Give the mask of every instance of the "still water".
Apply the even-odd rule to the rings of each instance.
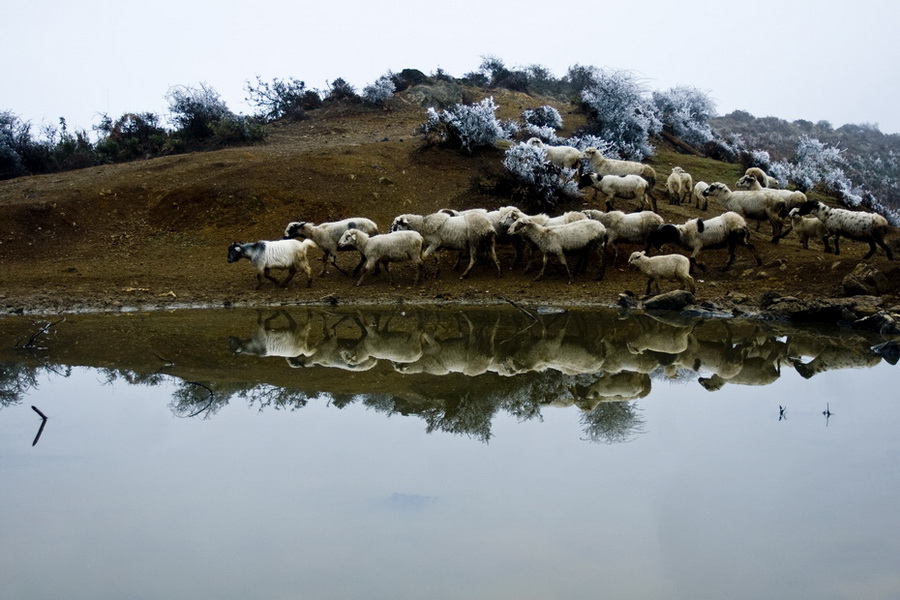
[[[593,311],[538,314],[512,309],[471,311],[359,310],[291,307],[283,310],[227,310],[80,316],[44,321],[23,317],[0,320],[0,595],[11,599],[316,598],[666,599],[787,598],[895,599],[900,596],[900,380],[896,367],[871,348],[889,340],[840,329],[803,329],[786,325]]]

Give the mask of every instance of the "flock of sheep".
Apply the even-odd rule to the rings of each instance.
[[[299,270],[305,274],[308,287],[313,282],[309,250],[317,247],[322,253],[322,276],[330,264],[346,275],[336,261],[338,251],[356,250],[361,257],[353,272],[360,286],[368,274],[384,269],[393,285],[389,263],[408,262],[416,266],[416,284],[425,274],[426,259],[435,256],[435,278],[441,275],[441,250],[458,251],[457,262],[468,260],[460,278],[467,277],[479,258],[490,259],[500,278],[502,270],[496,251],[497,244],[510,245],[516,250],[513,268],[518,268],[530,252],[526,272],[538,251],[544,260],[535,281],[542,279],[551,255],[565,268],[570,284],[596,255],[596,280],[604,277],[607,250],[611,250],[613,265],[618,260],[618,243],[636,244],[644,248],[631,254],[628,262],[647,276],[647,295],[654,287],[659,294],[661,281],[676,281],[683,290],[696,291],[693,268],[705,269],[696,257],[705,249],[726,248],[730,254],[723,271],[731,267],[738,245],[752,253],[757,265],[763,264],[750,239],[748,220],[771,224],[773,244],[784,236],[784,219],[789,217],[792,230],[797,232],[805,249],[811,237],[822,241],[826,252],[840,253],[839,237],[868,242],[871,248],[864,258],[869,259],[880,245],[889,260],[894,258],[884,239],[891,227],[882,215],[832,208],[807,198],[802,192],[776,188],[778,183],[758,168],[749,169],[732,190],[723,183],[693,182],[691,175],[679,167],[674,167],[665,184],[670,204],[693,204],[705,212],[712,198],[725,212],[710,219],[693,218],[681,224],[663,222],[653,192],[657,175],[652,167],[639,162],[607,159],[595,147],[581,151],[571,146],[549,146],[534,137],[527,143],[544,148],[548,162],[580,173],[587,165],[591,171],[578,177],[579,187],[589,187],[604,196],[606,210],[570,211],[554,218],[544,214],[528,215],[512,205],[497,209],[443,210],[427,215],[405,214],[395,217],[388,232],[383,234],[372,220],[360,217],[325,223],[292,222],[285,228],[284,239],[232,244],[228,250],[228,263],[247,258],[257,270],[257,290],[265,279],[286,287]],[[636,200],[641,208],[633,214],[614,209],[615,201]],[[680,246],[689,256],[675,253],[649,255],[651,248],[659,251],[666,245]],[[273,269],[289,272],[282,282],[271,275]],[[566,259],[578,257],[573,270]]]

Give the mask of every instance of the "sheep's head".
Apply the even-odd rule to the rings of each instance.
[[[658,250],[665,244],[674,243],[680,243],[681,237],[680,229],[675,224],[665,224],[660,226],[654,231],[649,234],[647,242]]]
[[[544,145],[543,141],[536,137],[533,137],[526,141],[527,145],[533,146],[540,147]]]
[[[306,224],[306,222],[290,222],[287,226],[284,232],[284,239],[291,239],[299,237],[304,237],[304,227]]]
[[[582,153],[581,158],[584,159],[592,160],[595,158],[602,159],[603,157],[601,153],[597,148],[593,147],[587,147]]]
[[[638,261],[647,256],[644,251],[634,251],[630,256],[628,260],[628,264],[633,264]]]
[[[731,190],[723,183],[719,182],[716,182],[709,185],[702,193],[703,196],[707,198],[711,196],[716,197],[721,194],[726,193]]]
[[[822,206],[820,202],[815,200],[809,200],[803,204],[799,208],[799,215],[804,215],[811,214],[816,211]]]
[[[759,182],[753,175],[746,174],[736,181],[736,188],[741,189],[747,190],[751,190],[755,188],[759,189]]]
[[[527,218],[523,216],[517,219],[509,226],[508,233],[510,235],[516,235],[521,233],[525,228],[528,222]]]
[[[391,225],[390,230],[392,232],[411,229],[410,221],[409,217],[405,215],[402,215],[395,218]]]
[[[234,242],[229,246],[227,256],[227,263],[233,263],[239,260],[244,257],[243,249],[243,245],[237,242]]]
[[[357,234],[358,230],[354,229],[349,229],[343,233],[338,242],[338,248],[355,247],[357,244]]]

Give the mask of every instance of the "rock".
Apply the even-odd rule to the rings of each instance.
[[[879,313],[856,320],[852,324],[853,329],[860,329],[885,334],[900,334],[900,325],[893,316],[885,312],[879,312]]]
[[[886,292],[889,286],[888,280],[883,273],[871,266],[865,263],[860,263],[842,280],[842,285],[845,295],[849,296],[860,295],[878,295]]]
[[[695,298],[693,294],[687,291],[681,290],[676,290],[668,292],[652,297],[644,302],[645,309],[650,310],[669,310],[680,311],[695,302]]]
[[[871,348],[875,353],[881,356],[886,361],[892,365],[896,365],[900,359],[900,342],[894,340],[876,345]]]

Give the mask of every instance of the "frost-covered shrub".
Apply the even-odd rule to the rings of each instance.
[[[462,150],[470,154],[476,148],[493,145],[497,140],[510,139],[518,129],[514,123],[501,121],[495,117],[497,106],[491,96],[474,105],[458,104],[445,110],[439,111],[430,107],[427,112],[427,119],[421,130],[426,137],[434,139],[438,142],[458,146]]]
[[[368,103],[378,106],[382,106],[386,101],[392,97],[396,90],[393,73],[384,74],[374,82],[363,89],[363,99]]]
[[[550,145],[559,145],[564,143],[563,139],[557,136],[556,131],[554,128],[547,126],[539,126],[529,123],[525,123],[524,130],[528,138],[535,137]]]
[[[575,171],[571,169],[561,169],[548,161],[545,148],[530,145],[526,143],[520,143],[511,147],[506,151],[503,162],[504,166],[515,181],[520,192],[527,197],[537,200],[540,210],[551,208],[556,205],[558,199],[564,197],[576,198],[578,194],[577,184],[574,180]]]
[[[553,107],[548,105],[544,105],[535,109],[526,109],[522,114],[522,118],[526,125],[532,125],[538,127],[548,127],[554,130],[560,129],[563,124],[563,120],[558,110]]]
[[[590,132],[608,140],[623,158],[634,160],[641,160],[652,155],[653,150],[650,144],[650,136],[658,135],[663,125],[657,117],[651,103],[646,97],[642,88],[630,74],[622,71],[596,71],[592,82],[581,92],[581,98],[591,120]]]
[[[664,129],[685,142],[697,148],[701,148],[715,138],[708,121],[716,116],[715,105],[707,94],[691,86],[676,86],[665,92],[653,92],[652,97],[654,106]]]

